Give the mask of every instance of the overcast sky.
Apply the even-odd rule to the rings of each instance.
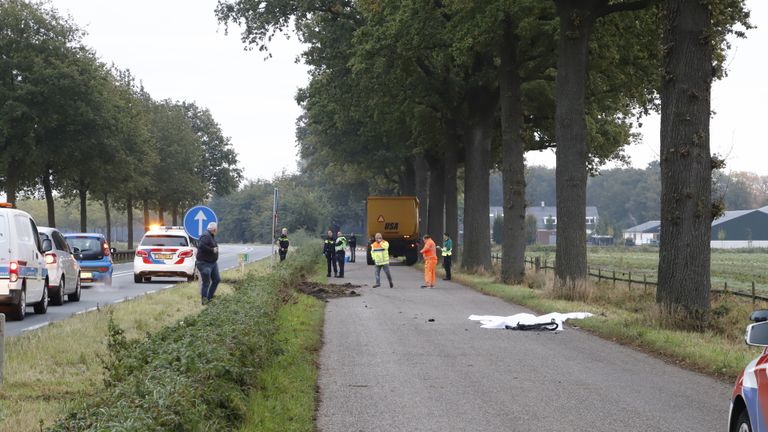
[[[294,61],[302,49],[297,40],[276,39],[271,44],[272,59],[264,61],[264,53],[244,50],[236,27],[226,36],[213,13],[217,0],[134,0],[130,2],[110,0],[52,0],[53,6],[68,14],[89,33],[85,42],[95,49],[103,61],[131,69],[155,98],[193,101],[210,109],[227,136],[231,136],[247,178],[269,178],[284,170],[296,170],[295,121],[300,111],[294,100],[296,90],[307,83],[307,67]],[[735,40],[729,58],[729,76],[714,85],[712,107],[717,114],[712,121],[711,137],[712,151],[727,158],[727,170],[756,172],[768,176],[766,128],[768,121],[768,81],[766,77],[766,48],[768,44],[768,3],[764,0],[746,0],[752,11],[752,22],[759,27],[750,32],[748,40]],[[644,120],[643,142],[628,149],[635,166],[641,167],[658,158],[659,138],[659,117]],[[554,154],[548,151],[527,154],[528,163],[554,166]]]

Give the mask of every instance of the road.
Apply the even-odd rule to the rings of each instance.
[[[439,280],[437,289],[421,289],[421,272],[400,265],[392,268],[396,288],[372,288],[374,271],[363,262],[348,265],[345,279],[332,279],[332,283],[347,282],[363,285],[360,297],[333,299],[327,305],[319,376],[320,402],[317,419],[320,432],[377,431],[590,431],[726,431],[731,385],[673,366],[658,359],[570,327],[559,334],[482,329],[480,324],[467,319],[470,314],[505,316],[530,311],[454,283]]]
[[[96,285],[83,288],[80,302],[67,302],[62,306],[49,306],[47,314],[39,315],[34,313],[31,307],[27,309],[28,316],[22,321],[10,321],[6,323],[6,335],[11,336],[43,327],[53,322],[63,320],[76,314],[88,312],[94,310],[98,307],[121,302],[131,298],[151,293],[172,287],[183,280],[178,278],[159,278],[149,283],[137,284],[133,282],[133,263],[115,264],[112,286]],[[237,267],[237,254],[243,252],[249,252],[249,261],[254,261],[269,256],[271,252],[271,246],[222,244],[218,267],[222,270]]]

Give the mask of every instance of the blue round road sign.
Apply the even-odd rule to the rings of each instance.
[[[187,211],[184,217],[184,226],[185,230],[189,236],[197,240],[207,229],[208,224],[212,222],[218,222],[216,214],[209,208],[205,206],[195,206]]]

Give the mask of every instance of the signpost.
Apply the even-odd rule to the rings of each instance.
[[[275,233],[277,224],[278,212],[277,214],[278,208],[278,189],[274,187],[273,206],[272,229],[272,240],[271,245],[272,243],[271,258],[271,264],[274,265],[275,259],[275,249],[274,251],[276,241],[275,237]]]
[[[187,211],[184,217],[184,228],[189,236],[197,240],[206,230],[209,223],[214,222],[218,223],[218,219],[215,213],[209,208],[205,206],[195,206]]]

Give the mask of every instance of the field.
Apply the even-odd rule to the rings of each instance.
[[[735,290],[750,293],[752,281],[756,283],[756,292],[763,295],[768,294],[768,250],[740,250],[736,251],[718,250],[713,249],[711,257],[711,277],[713,289],[723,289],[726,283],[729,290]],[[596,272],[600,268],[604,273],[615,271],[617,276],[625,277],[631,271],[633,279],[642,279],[644,274],[649,282],[656,281],[658,261],[658,248],[642,247],[633,248],[613,247],[588,247],[588,264],[591,271]],[[528,250],[526,255],[530,257],[541,256],[542,264],[546,261],[550,267],[555,259],[554,248],[544,247],[535,247]]]

